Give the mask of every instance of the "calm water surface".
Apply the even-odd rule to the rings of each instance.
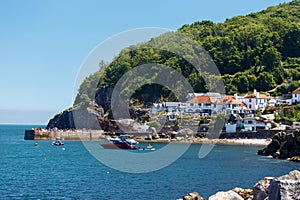
[[[296,163],[278,160],[257,156],[256,151],[262,147],[239,146],[216,146],[208,156],[203,159],[197,157],[201,145],[192,145],[183,156],[171,165],[158,171],[142,174],[130,174],[117,171],[102,164],[93,157],[88,152],[80,141],[65,141],[65,147],[52,146],[50,141],[38,141],[39,147],[34,147],[35,141],[27,141],[23,140],[25,129],[29,129],[34,126],[14,125],[0,125],[0,167],[0,199],[7,199],[175,199],[187,193],[196,191],[206,198],[218,191],[231,189],[237,186],[245,188],[250,188],[258,181],[266,176],[279,176],[285,174],[294,169],[300,170],[300,163]],[[158,149],[160,144],[154,144]]]

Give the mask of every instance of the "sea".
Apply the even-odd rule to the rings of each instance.
[[[262,147],[258,146],[242,146],[216,145],[206,157],[199,159],[198,154],[201,144],[192,144],[182,156],[170,165],[155,171],[144,173],[129,173],[110,168],[99,161],[88,151],[81,141],[65,141],[65,146],[52,146],[50,141],[36,141],[24,140],[24,130],[36,127],[44,127],[39,125],[0,125],[0,167],[0,199],[148,199],[176,199],[188,193],[196,191],[202,196],[207,198],[219,191],[226,191],[236,187],[249,188],[264,177],[274,177],[283,175],[294,169],[300,170],[300,163],[296,163],[259,156],[255,153]],[[151,144],[158,149],[165,144]],[[38,143],[38,147],[35,147],[34,143]]]

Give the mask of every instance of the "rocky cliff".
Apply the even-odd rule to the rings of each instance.
[[[49,129],[55,128],[55,127],[59,129],[81,129],[85,128],[97,130],[101,128],[98,122],[98,119],[103,116],[103,111],[101,107],[96,106],[96,107],[75,106],[75,107],[70,108],[56,115],[51,119],[50,120],[46,128]]]
[[[272,140],[270,144],[265,148],[258,151],[258,155],[271,156],[274,158],[284,159],[288,159],[294,161],[300,161],[300,135],[299,131],[296,131],[292,133],[279,132],[272,137]]]

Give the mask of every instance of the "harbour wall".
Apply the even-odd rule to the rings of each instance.
[[[25,130],[25,134],[24,139],[27,140],[51,140],[57,138],[63,138],[66,140],[87,140],[94,141],[106,139],[107,135],[103,130],[61,130],[57,131],[49,130],[49,131],[37,129],[34,129],[30,130]],[[266,139],[271,138],[277,133],[284,130],[259,130],[255,132],[239,132],[227,133],[223,132],[219,135],[217,134],[215,135],[219,138],[210,138],[213,139],[235,139],[239,138],[256,139]],[[134,136],[142,138],[146,136],[145,134],[137,133],[133,133]],[[206,133],[199,134],[203,137],[207,137]],[[283,132],[293,132],[293,130],[286,130]]]

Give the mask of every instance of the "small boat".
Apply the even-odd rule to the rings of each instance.
[[[113,149],[119,148],[122,149],[137,149],[136,145],[139,143],[133,139],[132,138],[130,135],[121,135],[117,138],[108,138],[108,143],[104,143],[100,145],[104,148]]]
[[[59,146],[61,146],[65,144],[63,143],[61,138],[56,138],[53,142],[52,140],[52,145]]]
[[[154,151],[155,149],[152,145],[148,144],[146,148],[140,148],[142,147],[137,148],[140,150],[147,151]]]

